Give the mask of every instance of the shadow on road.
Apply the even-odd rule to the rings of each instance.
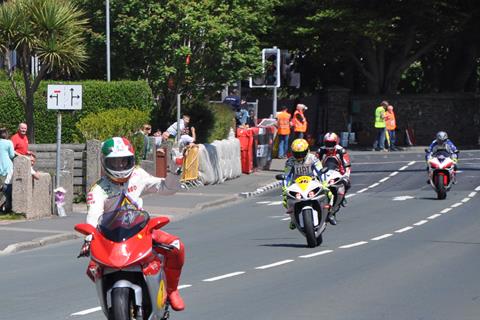
[[[302,244],[263,244],[258,246],[269,247],[281,247],[298,248],[303,248],[307,247],[306,245]]]

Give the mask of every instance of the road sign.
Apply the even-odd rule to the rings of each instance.
[[[48,85],[47,94],[47,108],[54,110],[82,110],[82,85]]]

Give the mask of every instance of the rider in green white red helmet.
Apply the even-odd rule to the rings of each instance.
[[[131,144],[126,138],[120,137],[114,137],[103,142],[101,152],[102,152],[101,163],[106,175],[113,181],[117,183],[123,183],[127,181],[133,172],[135,165],[135,159],[133,146]]]

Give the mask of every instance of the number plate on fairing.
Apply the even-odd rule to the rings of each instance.
[[[311,176],[313,173],[311,165],[295,165],[294,168],[294,172],[296,177],[303,176]]]

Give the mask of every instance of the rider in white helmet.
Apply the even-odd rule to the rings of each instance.
[[[120,198],[126,195],[135,202],[140,210],[143,205],[142,194],[149,193],[157,193],[170,196],[180,189],[179,176],[170,174],[165,178],[160,178],[152,176],[135,164],[135,158],[133,146],[125,137],[114,137],[103,142],[101,151],[102,155],[101,162],[105,174],[93,186],[87,196],[87,223],[96,226],[100,217],[103,213],[115,210]],[[177,289],[182,267],[184,262],[184,247],[179,238],[160,230],[155,230],[153,234],[154,241],[173,245],[176,249],[169,251],[159,248],[155,249],[166,257],[165,270],[167,281],[167,291],[170,302],[173,309],[179,311],[184,309],[185,305]],[[89,238],[87,237],[79,256],[89,256]]]

